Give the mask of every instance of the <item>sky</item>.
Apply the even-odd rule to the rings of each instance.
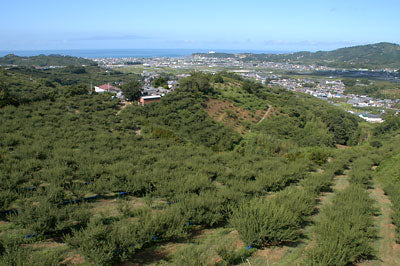
[[[0,50],[8,50],[107,49],[208,49],[276,51],[327,50],[356,45],[381,42],[400,43],[400,0],[233,0],[111,0],[0,0],[2,12],[0,18]]]

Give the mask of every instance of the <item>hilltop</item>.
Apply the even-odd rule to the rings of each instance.
[[[246,61],[255,60],[262,61],[283,62],[299,64],[314,64],[332,67],[347,68],[400,68],[400,45],[392,43],[381,42],[380,43],[342,48],[336,50],[330,51],[307,52],[305,51],[288,54],[228,54],[224,53],[206,54],[193,54],[209,57],[218,57],[222,58],[235,57]]]
[[[87,59],[69,56],[57,55],[40,55],[36,56],[24,57],[17,56],[13,54],[10,54],[0,58],[0,65],[12,65],[29,67],[32,66],[44,67],[55,66],[80,66],[84,65],[88,66],[97,65],[97,63]]]

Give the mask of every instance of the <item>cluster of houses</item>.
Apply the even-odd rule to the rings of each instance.
[[[103,93],[107,92],[110,93],[115,94],[117,98],[124,99],[124,97],[122,91],[119,87],[114,86],[107,83],[99,86],[95,86],[95,92],[98,93]]]
[[[282,78],[269,81],[269,86],[278,86],[283,87],[289,90],[306,93],[324,100],[329,100],[334,103],[333,99],[341,99],[354,107],[370,107],[381,108],[382,114],[387,109],[395,109],[396,104],[400,103],[400,99],[393,100],[391,99],[377,99],[364,95],[344,94],[345,86],[341,80],[329,80],[321,79],[317,81],[305,78],[301,79],[287,79]],[[348,111],[371,123],[380,123],[384,122],[380,115],[365,113],[356,113],[352,111]]]
[[[284,79],[279,79],[271,80],[269,84],[271,86],[278,86],[283,87],[289,90],[306,93],[311,95],[322,99],[335,98],[347,98],[344,94],[345,86],[341,80],[324,80],[324,79],[317,81],[310,79],[305,78],[295,79],[288,79],[282,78]]]
[[[151,79],[149,78],[145,78],[145,84],[143,88],[142,96],[140,98],[138,103],[142,105],[157,101],[160,101],[161,97],[165,96],[168,93],[175,90],[178,85],[178,80],[171,80],[167,81],[168,88],[160,87],[156,88],[151,85]],[[125,98],[122,91],[118,86],[123,84],[114,85],[108,84],[110,83],[105,83],[105,84],[93,87],[96,93],[105,93],[105,92],[113,94],[118,98],[122,100]],[[153,75],[151,78],[154,78]]]
[[[122,91],[120,88],[107,83],[99,86],[95,86],[95,92],[98,93],[105,93],[105,92],[113,94],[118,98],[123,100],[124,98]],[[147,91],[146,95],[142,95],[140,98],[138,103],[144,105],[152,102],[159,101],[160,101],[162,95],[158,94],[148,94],[148,92]],[[153,91],[155,92],[159,92],[158,89],[157,91]]]
[[[364,95],[358,95],[350,94],[348,96],[349,100],[346,102],[354,107],[373,107],[390,108],[394,108],[395,104],[399,102],[400,104],[400,101],[396,100],[386,99],[375,99],[371,97]]]

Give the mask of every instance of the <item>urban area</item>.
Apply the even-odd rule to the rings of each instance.
[[[391,74],[396,71],[392,69],[369,70],[365,69],[339,69],[325,66],[293,64],[288,62],[275,62],[243,61],[243,56],[223,57],[212,57],[215,52],[211,51],[207,54],[195,54],[191,56],[181,57],[137,58],[98,58],[92,59],[104,68],[124,70],[128,69],[142,75],[144,82],[143,95],[140,101],[143,104],[159,99],[177,87],[179,78],[189,76],[191,71],[200,71],[214,73],[225,70],[235,73],[245,78],[255,80],[267,86],[278,86],[289,90],[308,94],[330,102],[335,105],[342,106],[348,111],[372,123],[379,123],[383,122],[381,115],[389,109],[399,112],[396,106],[400,105],[400,99],[381,99],[368,96],[346,93],[346,87],[341,77],[333,75],[328,76],[329,73],[347,72],[351,76],[362,77],[367,73],[371,73],[380,80],[399,79]],[[97,92],[115,92],[117,97],[123,97],[118,87],[104,84],[95,88]],[[169,74],[168,86],[158,87],[152,86],[152,81],[167,73]],[[320,76],[315,76],[314,73],[328,73]],[[366,84],[356,84],[362,86]]]

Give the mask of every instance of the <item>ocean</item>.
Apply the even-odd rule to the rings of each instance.
[[[14,54],[18,56],[36,56],[41,54],[48,55],[52,54],[65,55],[77,57],[89,58],[118,58],[135,57],[140,58],[163,57],[181,57],[188,56],[194,53],[206,53],[211,50],[199,49],[75,49],[73,50],[26,50],[4,51],[0,50],[0,57],[10,54]],[[212,50],[216,52],[231,53],[271,53],[275,54],[288,53],[288,51],[271,51],[249,50],[218,50]]]

